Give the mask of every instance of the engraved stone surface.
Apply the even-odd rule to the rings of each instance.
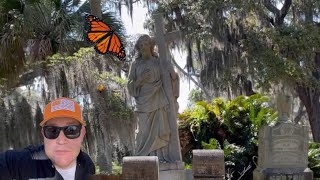
[[[269,163],[271,167],[299,167],[306,168],[307,166],[308,141],[307,130],[300,126],[296,125],[292,123],[283,123],[278,125],[271,130],[271,150],[268,156],[270,161]]]
[[[202,178],[223,178],[225,174],[225,172],[224,155],[223,150],[193,150],[193,159],[192,163],[193,171],[193,175],[195,179]]]
[[[269,168],[292,167],[297,167],[306,168],[308,163],[307,159],[308,147],[308,131],[307,127],[298,125],[289,122],[279,124],[274,127],[264,126],[260,131],[258,153],[258,163],[261,168]]]
[[[260,130],[259,135],[258,158],[258,164],[253,174],[254,180],[288,179],[302,179],[307,180],[312,179],[312,171],[308,167],[308,142],[309,138],[307,126],[298,125],[293,123],[288,120],[291,112],[291,102],[290,96],[280,95],[277,100],[279,115],[278,123],[274,126],[263,126]]]
[[[133,156],[129,157],[125,157],[123,158],[122,177],[123,180],[158,180],[159,178],[159,164],[158,157],[154,156]]]

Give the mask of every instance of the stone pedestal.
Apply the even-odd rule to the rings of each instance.
[[[184,162],[177,161],[179,162],[162,163],[161,162],[159,166],[160,172],[159,171],[160,176],[160,180],[192,180],[192,176],[190,176],[190,172],[188,175],[188,173],[184,168]]]
[[[159,172],[160,176],[160,180],[193,180],[192,176],[192,172],[185,170],[167,170],[165,171],[161,171]]]
[[[193,176],[195,180],[224,180],[225,174],[225,170],[224,155],[223,150],[193,150],[193,160],[192,164],[193,172]]]
[[[130,157],[125,157],[123,158],[122,179],[125,180],[159,180],[159,164],[158,157],[156,156],[132,156]]]
[[[185,166],[184,162],[178,161],[179,162],[175,162],[161,163],[159,165],[159,169],[160,171],[175,170],[184,170],[184,166]]]
[[[267,168],[263,169],[259,168],[256,168],[253,173],[253,179],[256,180],[276,180],[280,179],[280,180],[284,179],[303,180],[313,180],[313,172],[308,168]]]

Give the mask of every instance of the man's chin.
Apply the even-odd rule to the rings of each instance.
[[[54,164],[56,168],[65,169],[67,169],[73,166],[75,163],[74,164],[72,160],[68,161],[67,162],[65,158],[64,160],[59,161],[59,159],[57,162],[56,160]]]

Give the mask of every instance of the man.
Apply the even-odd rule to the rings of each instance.
[[[84,138],[86,132],[85,127],[86,123],[82,118],[82,114],[79,104],[72,100],[71,99],[62,97],[54,100],[48,104],[46,106],[44,110],[44,118],[40,125],[42,128],[41,132],[44,139],[44,145],[36,147],[29,147],[19,151],[10,150],[0,154],[0,180],[16,179],[19,180],[42,179],[63,180],[77,180],[88,179],[88,176],[95,173],[95,167],[89,156],[80,150],[81,144]]]

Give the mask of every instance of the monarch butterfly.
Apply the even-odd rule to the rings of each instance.
[[[123,44],[122,43],[119,38],[110,27],[97,17],[93,15],[86,15],[85,18],[87,22],[89,25],[89,29],[86,34],[88,40],[94,43],[95,43],[94,47],[97,52],[101,54],[109,53],[118,57],[120,61],[124,61],[126,56]]]

